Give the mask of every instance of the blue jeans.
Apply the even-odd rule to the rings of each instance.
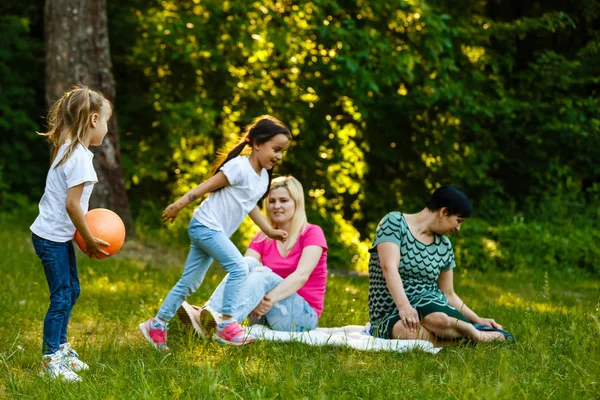
[[[251,323],[268,324],[273,330],[282,331],[299,331],[312,330],[317,327],[318,317],[314,310],[299,294],[295,293],[274,304],[272,308],[259,320],[250,319]],[[261,265],[259,261],[251,257],[245,257],[250,270],[248,277],[241,286],[238,293],[238,301],[233,308],[232,315],[236,320],[241,321],[249,315],[260,302],[265,295],[281,283],[283,279],[267,267]],[[230,276],[226,276],[214,292],[207,303],[217,311],[223,313],[224,296]]]
[[[157,315],[158,318],[164,321],[170,321],[185,299],[199,288],[213,259],[223,266],[229,274],[230,278],[225,288],[222,311],[223,315],[232,315],[232,307],[237,301],[241,284],[247,278],[249,270],[247,263],[238,249],[223,232],[213,230],[204,226],[194,218],[192,218],[188,230],[191,241],[190,249],[182,276],[166,297]]]
[[[42,353],[51,354],[59,350],[60,345],[67,342],[67,331],[72,309],[80,294],[80,285],[77,270],[74,249],[72,241],[61,243],[43,239],[32,233],[32,240],[35,251],[42,262],[50,294],[50,304],[44,320]]]

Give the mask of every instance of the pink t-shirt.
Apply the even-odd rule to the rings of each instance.
[[[285,279],[289,275],[296,270],[304,248],[313,245],[319,246],[323,248],[323,252],[315,268],[305,284],[296,293],[307,301],[320,318],[323,309],[327,276],[327,267],[326,262],[328,249],[325,237],[321,228],[317,225],[307,224],[305,231],[299,237],[287,257],[282,257],[274,240],[268,238],[262,241],[258,241],[261,236],[261,232],[255,236],[248,247],[260,254],[263,265],[267,266],[275,273]]]

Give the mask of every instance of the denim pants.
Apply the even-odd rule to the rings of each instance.
[[[80,294],[80,287],[73,244],[72,241],[61,243],[44,239],[32,233],[32,240],[35,251],[42,262],[50,294],[50,304],[44,320],[42,354],[52,354],[59,350],[60,345],[67,342],[67,331],[72,309]]]
[[[239,288],[248,275],[249,270],[246,262],[239,250],[224,233],[206,227],[192,217],[188,230],[191,241],[191,246],[188,255],[183,274],[177,283],[171,290],[164,301],[157,315],[158,318],[164,321],[170,321],[185,299],[199,288],[213,259],[223,266],[228,273],[230,277],[225,288],[222,311],[223,315],[232,315],[232,308],[239,297]]]
[[[251,323],[268,324],[273,330],[282,331],[299,331],[312,330],[317,327],[318,317],[314,310],[299,294],[295,293],[274,304],[271,309],[259,320],[250,319]],[[281,283],[283,279],[266,266],[262,266],[259,261],[251,257],[245,257],[250,270],[248,277],[242,284],[238,293],[238,299],[233,308],[232,315],[236,320],[241,321],[249,315],[260,302],[265,295]],[[230,276],[226,276],[214,292],[208,302],[215,310],[222,313],[225,293]]]

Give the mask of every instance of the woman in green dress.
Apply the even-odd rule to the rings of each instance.
[[[463,221],[471,215],[472,207],[464,193],[452,186],[445,186],[436,190],[423,210],[415,214],[389,213],[379,223],[370,253],[369,270],[369,305],[371,332],[375,337],[390,339],[421,339],[433,341],[467,338],[477,342],[512,339],[509,333],[502,331],[502,326],[492,319],[480,317],[466,305],[453,290],[453,269],[456,265],[452,245],[446,235],[459,230]]]

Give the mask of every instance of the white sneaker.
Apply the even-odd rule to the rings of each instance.
[[[48,376],[52,379],[61,379],[68,382],[80,382],[82,379],[74,372],[71,369],[64,361],[63,353],[59,350],[52,354],[43,356],[41,367],[39,372],[40,376]]]
[[[63,354],[64,360],[67,365],[75,372],[79,372],[81,371],[88,370],[89,368],[88,364],[80,360],[76,351],[72,349],[69,343],[65,343],[60,345],[60,350]]]

